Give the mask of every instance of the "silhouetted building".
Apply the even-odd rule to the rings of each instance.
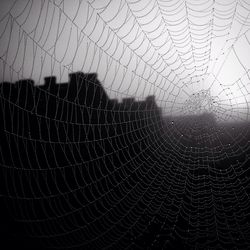
[[[133,97],[125,98],[120,102],[115,99],[111,100],[98,79],[97,74],[93,73],[74,72],[69,74],[69,82],[58,83],[55,76],[49,76],[44,78],[44,85],[35,86],[32,79],[19,80],[14,84],[6,82],[1,84],[1,93],[9,102],[17,104],[12,106],[14,111],[5,110],[4,115],[8,116],[13,112],[13,118],[4,118],[6,123],[13,127],[13,130],[19,129],[21,133],[29,133],[35,138],[46,140],[54,139],[55,140],[62,140],[67,137],[72,138],[78,134],[79,137],[91,140],[119,134],[123,136],[133,137],[137,136],[139,130],[142,136],[154,127],[158,126],[161,114],[153,96],[149,96],[145,100],[137,101]],[[67,128],[67,132],[60,128],[62,122],[66,122],[71,129]],[[79,130],[76,134],[76,129],[73,133],[73,124],[79,124]],[[23,129],[26,125],[29,129]],[[52,129],[56,132],[51,133]],[[29,123],[32,122],[32,128]]]
[[[44,80],[44,85],[40,86],[43,88],[47,90],[47,91],[54,92],[56,88],[56,77],[54,76],[48,76],[50,77],[45,77]]]
[[[191,206],[185,211],[191,211],[194,207],[192,203],[197,203],[197,215],[201,208],[199,198],[183,192],[185,188],[203,192],[205,179],[209,182],[209,194],[211,177],[219,178],[223,172],[227,181],[230,177],[231,163],[240,166],[238,161],[245,162],[245,170],[249,164],[247,154],[234,150],[237,154],[231,155],[231,147],[242,149],[249,137],[249,130],[245,130],[244,141],[234,140],[235,144],[231,146],[233,135],[243,131],[243,127],[234,125],[233,129],[229,125],[222,134],[212,114],[204,114],[197,116],[168,117],[164,120],[153,95],[139,101],[131,97],[124,98],[120,103],[115,99],[110,99],[95,74],[85,74],[81,72],[70,73],[68,82],[58,83],[55,76],[44,77],[44,85],[35,86],[33,79],[19,80],[14,84],[6,82],[0,84],[1,109],[0,118],[3,127],[0,131],[1,144],[0,173],[1,197],[14,197],[12,201],[21,221],[27,223],[28,230],[49,243],[58,241],[58,237],[45,237],[46,228],[51,228],[54,235],[63,235],[68,243],[73,241],[60,225],[66,220],[78,223],[67,223],[73,228],[66,228],[73,231],[75,226],[92,233],[94,228],[109,230],[114,224],[108,217],[104,224],[103,215],[108,211],[117,212],[117,219],[122,222],[112,229],[111,235],[123,228],[124,223],[131,222],[131,229],[138,218],[138,225],[148,225],[148,229],[141,232],[129,232],[140,249],[145,249],[157,239],[163,243],[167,234],[176,237],[170,249],[181,249],[177,235],[182,232],[184,236],[190,228],[195,232],[195,223],[203,220],[196,221],[195,216],[189,216],[186,222],[178,215],[183,196]],[[135,218],[126,215],[132,204],[141,208]],[[121,200],[128,195],[129,199],[117,206],[116,199]],[[161,213],[163,207],[167,214],[173,214],[172,219],[167,221],[167,215]],[[216,195],[227,185],[226,181],[224,186],[217,186]],[[138,200],[134,199],[129,194],[132,189]],[[151,206],[158,209],[151,214]],[[191,179],[196,181],[194,185],[189,184]],[[208,146],[213,146],[213,150],[209,150]],[[228,171],[217,171],[228,168]],[[187,173],[187,179],[182,173]],[[233,198],[235,192],[230,192]],[[158,189],[161,185],[165,189]],[[177,190],[173,194],[170,190]],[[152,182],[157,186],[151,186]],[[225,195],[225,200],[229,200]],[[213,213],[211,209],[207,211]]]

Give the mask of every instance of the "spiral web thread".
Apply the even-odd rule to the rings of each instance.
[[[158,0],[150,1],[139,0],[77,1],[52,1],[14,1],[1,19],[0,49],[1,95],[2,136],[1,149],[1,197],[13,205],[15,220],[25,224],[30,236],[40,239],[45,245],[55,248],[104,249],[151,249],[202,248],[245,249],[250,245],[249,224],[249,167],[249,69],[241,48],[250,49],[250,4],[243,0],[169,1]],[[78,81],[87,86],[94,86],[94,99],[89,101],[87,94],[91,87],[79,87],[72,95],[63,83],[76,71],[80,71]],[[234,59],[233,64],[238,70],[239,77],[228,84],[222,70]],[[54,90],[45,87],[43,77],[55,75],[58,83]],[[26,80],[26,87],[21,79],[35,79],[36,84],[31,80]],[[48,78],[51,83],[56,78]],[[110,98],[107,103],[104,97]]]

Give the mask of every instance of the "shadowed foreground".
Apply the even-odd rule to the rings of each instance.
[[[129,97],[120,102],[110,99],[98,80],[96,74],[86,74],[77,72],[69,75],[69,83],[56,84],[56,77],[47,77],[43,86],[36,86],[32,80],[21,80],[14,84],[6,82],[0,84],[1,95],[1,172],[0,176],[1,200],[6,203],[8,209],[3,211],[2,215],[4,223],[1,230],[7,237],[15,239],[26,247],[40,246],[44,248],[49,247],[91,249],[228,249],[246,249],[250,244],[249,219],[250,194],[249,169],[250,135],[249,123],[217,123],[212,114],[205,113],[198,116],[164,117],[152,96],[147,97],[144,101],[137,101]]]

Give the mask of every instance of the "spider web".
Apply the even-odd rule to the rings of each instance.
[[[249,113],[250,88],[249,79],[250,64],[245,53],[250,51],[250,4],[244,0],[207,0],[203,1],[179,0],[147,0],[65,1],[61,0],[27,1],[4,1],[0,20],[1,124],[1,194],[17,223],[25,225],[26,234],[51,248],[101,249],[246,249],[249,245],[249,152],[250,148]]]

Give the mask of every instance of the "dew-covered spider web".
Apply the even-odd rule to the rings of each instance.
[[[0,4],[0,98],[1,102],[0,179],[0,197],[11,215],[13,227],[21,228],[16,234],[28,240],[34,239],[38,246],[60,249],[249,249],[250,245],[250,123],[250,5],[248,0],[73,0],[69,1],[59,0],[3,0]],[[1,234],[8,225],[3,224]]]

